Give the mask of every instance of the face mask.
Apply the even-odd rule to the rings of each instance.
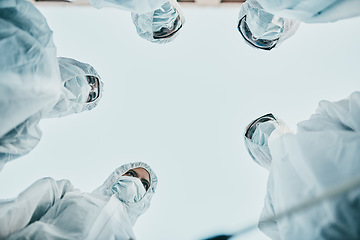
[[[272,159],[268,145],[268,139],[272,133],[278,125],[277,121],[272,114],[267,114],[255,120],[251,123],[249,125],[246,129],[245,136],[245,144],[249,153],[253,160],[261,166],[269,170],[271,165]]]
[[[137,202],[141,200],[144,196],[146,192],[144,187],[139,179],[134,177],[122,176],[116,181],[112,187],[112,190],[119,200],[126,203]]]
[[[284,19],[273,15],[264,11],[260,10],[261,9],[251,8],[246,16],[246,22],[251,32],[253,37],[259,39],[272,40],[277,39],[282,35],[284,28]]]
[[[253,135],[251,139],[253,142],[261,146],[267,145],[268,138],[269,138],[271,134],[275,129],[278,124],[277,125],[276,121],[268,121],[257,125]]]
[[[179,16],[176,10],[171,4],[170,2],[166,2],[160,9],[158,9],[154,12],[153,19],[153,32],[159,32],[163,29],[168,29],[168,31],[175,30],[179,27],[176,25],[175,27],[175,22],[178,16]]]
[[[74,102],[81,103],[86,103],[88,99],[91,89],[85,76],[78,76],[80,77],[75,77],[65,82],[64,86],[74,95],[74,98],[69,99]]]

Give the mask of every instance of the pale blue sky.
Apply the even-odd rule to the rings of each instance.
[[[360,18],[345,20],[331,24],[303,24],[295,35],[270,53],[251,48],[245,44],[236,28],[238,9],[233,7],[213,8],[185,7],[186,23],[177,39],[166,45],[156,45],[139,38],[131,21],[129,13],[116,9],[105,9],[99,10],[89,7],[41,7],[41,11],[47,18],[50,26],[53,30],[59,56],[71,57],[92,64],[101,75],[105,84],[104,98],[93,111],[58,119],[42,120],[41,125],[43,136],[41,142],[30,154],[6,165],[0,174],[0,198],[14,197],[37,179],[48,176],[58,179],[67,178],[82,191],[91,191],[101,184],[115,168],[128,161],[145,161],[151,165],[159,177],[159,185],[149,211],[139,218],[134,230],[139,240],[194,240],[204,238],[216,233],[231,232],[246,225],[256,222],[261,211],[266,186],[267,172],[252,162],[246,151],[242,137],[245,126],[256,117],[271,112],[286,121],[294,130],[297,122],[308,118],[315,109],[320,99],[338,100],[347,96],[360,87]],[[255,231],[241,239],[267,239],[261,232]]]

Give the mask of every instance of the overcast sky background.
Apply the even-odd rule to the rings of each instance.
[[[139,240],[197,240],[219,233],[230,233],[257,221],[263,204],[268,172],[255,164],[247,154],[242,136],[244,129],[249,122],[263,114],[271,112],[288,123],[295,131],[297,122],[307,119],[322,99],[339,100],[360,88],[360,18],[345,20],[330,24],[303,24],[295,35],[270,53],[254,49],[245,44],[236,28],[238,7],[207,8],[185,7],[186,23],[175,41],[165,45],[152,44],[138,37],[130,17],[130,13],[115,9],[97,9],[90,7],[40,7],[54,33],[54,41],[58,48],[58,55],[74,58],[92,64],[100,74],[105,85],[104,95],[98,107],[91,111],[59,119],[41,120],[43,136],[38,146],[29,154],[6,165],[0,174],[0,198],[14,197],[39,178],[49,176],[58,179],[68,179],[78,188],[84,191],[91,191],[101,184],[116,167],[131,161],[145,161],[152,167],[159,177],[159,185],[150,208],[138,221],[134,229]],[[259,231],[235,239],[269,239]]]

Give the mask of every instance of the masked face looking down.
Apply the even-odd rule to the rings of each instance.
[[[121,176],[126,176],[138,178],[142,183],[143,187],[144,186],[146,192],[149,189],[150,185],[150,176],[148,172],[144,169],[139,167],[140,168],[137,168],[131,169]]]
[[[270,50],[275,47],[279,39],[283,33],[284,27],[284,19],[280,18],[261,10],[262,9],[251,8],[245,16],[241,18],[239,22],[238,29],[245,40],[251,45],[257,48],[265,50]]]
[[[119,200],[125,203],[139,202],[143,198],[150,186],[150,176],[148,172],[144,169],[139,167],[140,168],[134,168],[129,170],[125,173],[113,184],[112,188],[112,192],[117,196]]]

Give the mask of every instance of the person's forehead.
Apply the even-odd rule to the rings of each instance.
[[[150,181],[150,175],[147,170],[141,167],[136,167],[138,168],[132,168],[132,170],[134,170],[140,175],[142,176],[139,176],[145,178]],[[131,170],[130,168],[129,170]]]

